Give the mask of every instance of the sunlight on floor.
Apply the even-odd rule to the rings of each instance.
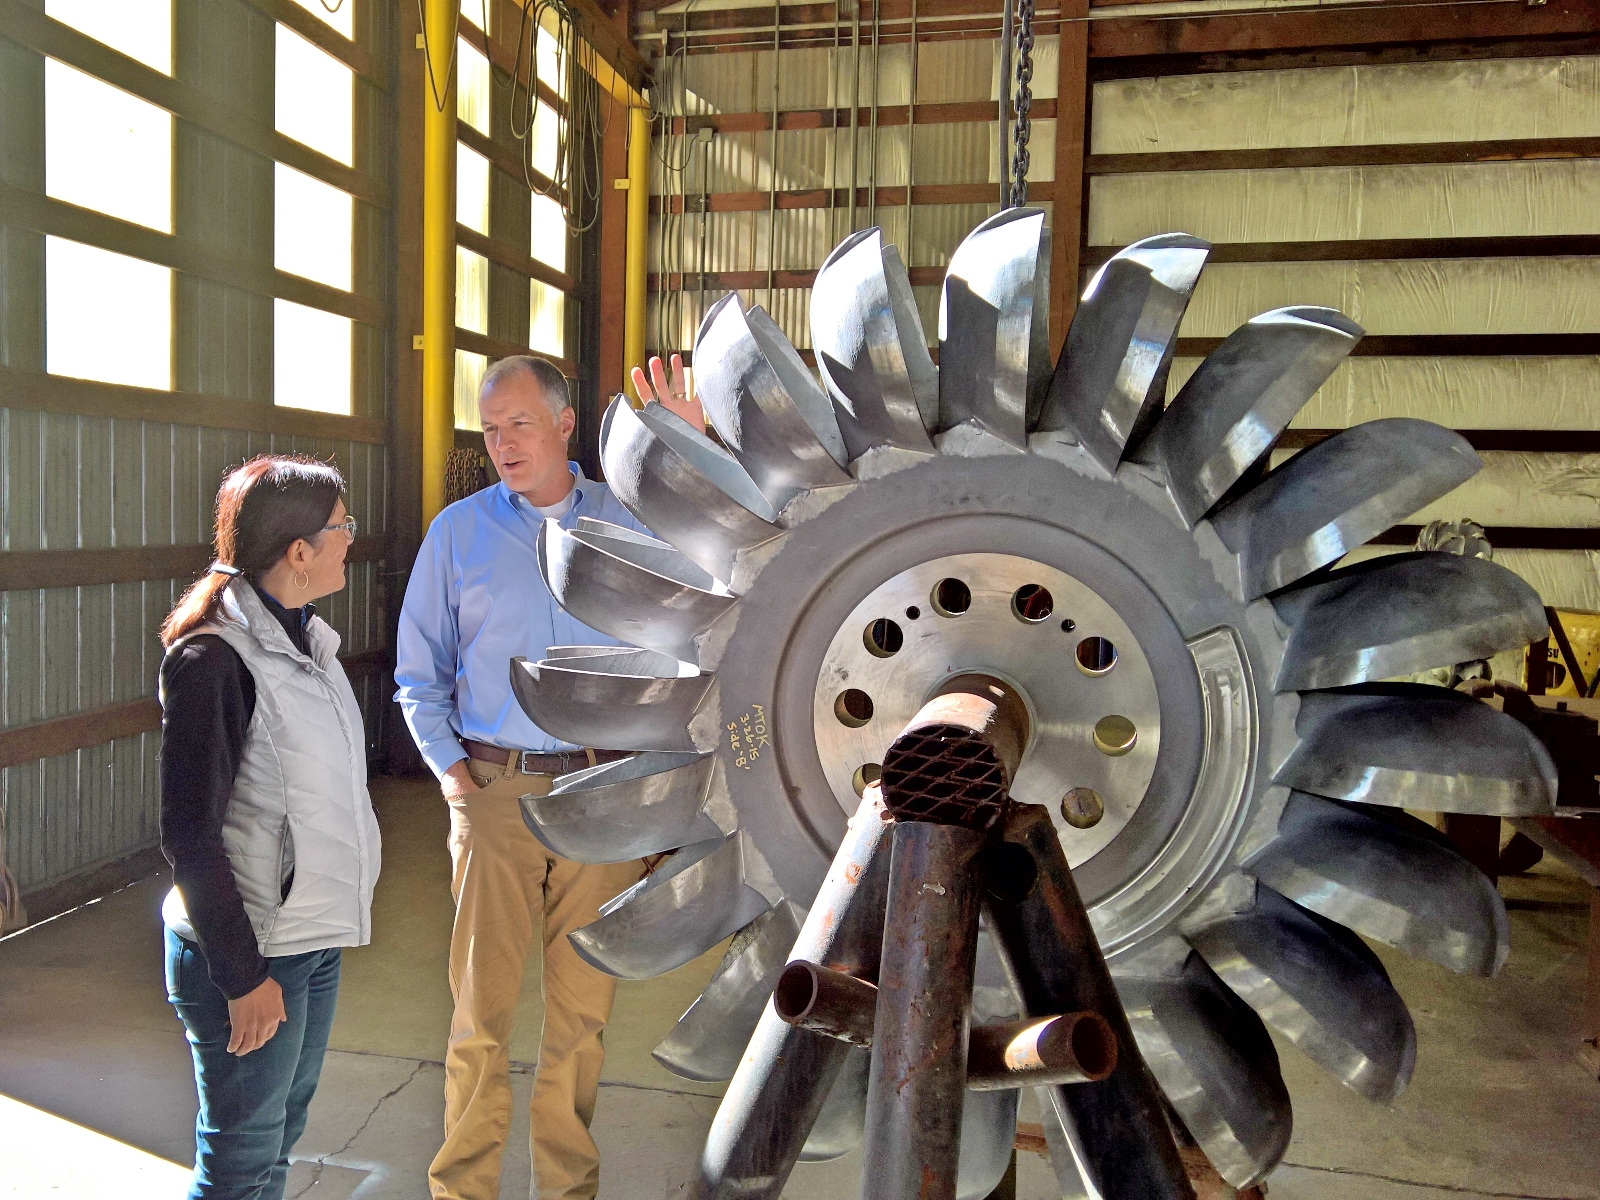
[[[120,1200],[170,1200],[183,1194],[190,1179],[190,1170],[52,1114],[0,1094],[0,1163],[6,1164],[0,1175],[0,1197],[31,1200],[48,1197],[52,1200],[102,1200],[113,1195]]]

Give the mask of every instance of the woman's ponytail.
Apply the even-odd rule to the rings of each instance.
[[[221,483],[216,502],[213,566],[187,589],[160,628],[163,645],[168,646],[215,618],[225,589],[236,575],[255,582],[281,559],[297,539],[312,541],[319,538],[344,489],[343,477],[335,466],[303,456],[261,455],[230,471]]]

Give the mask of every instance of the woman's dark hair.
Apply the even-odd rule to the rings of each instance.
[[[335,466],[299,455],[259,455],[224,476],[216,501],[214,545],[217,563],[235,568],[246,578],[257,582],[300,538],[317,543],[344,490],[344,478]],[[209,571],[189,587],[160,628],[163,644],[168,646],[215,617],[222,593],[232,577],[224,572]]]

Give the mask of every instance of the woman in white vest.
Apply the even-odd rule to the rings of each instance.
[[[333,466],[297,456],[257,456],[227,475],[216,498],[216,564],[185,593],[162,627],[161,843],[176,880],[164,906],[168,993],[191,1043],[199,1101],[191,1199],[281,1200],[292,1150],[317,1084],[337,997],[341,948],[369,943],[371,894],[379,871],[379,834],[366,787],[365,741],[361,714],[337,656],[339,639],[310,603],[345,587],[345,558],[356,531],[342,501],[343,479]]]

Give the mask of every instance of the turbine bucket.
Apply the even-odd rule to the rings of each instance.
[[[1353,1090],[1379,1103],[1391,1103],[1409,1082],[1415,1059],[1415,1031],[1409,1014],[1376,956],[1353,933],[1298,906],[1269,888],[1235,877],[1237,896],[1230,896],[1232,912],[1211,924],[1186,929],[1186,936],[1220,978],[1270,1026]]]
[[[737,826],[720,767],[712,757],[686,753],[645,753],[561,776],[548,794],[521,798],[524,821],[542,844],[562,857],[581,863],[614,863],[642,857],[725,836]],[[727,828],[711,813],[715,809]]]
[[[873,227],[850,236],[824,262],[813,285],[810,308],[812,343],[822,380],[835,403],[836,417],[850,462],[879,446],[931,454],[934,449],[928,433],[938,418],[938,375],[929,353],[906,269],[894,247],[883,243],[881,230]]]
[[[750,852],[740,833],[681,848],[654,873],[601,907],[599,920],[567,935],[578,955],[598,969],[621,979],[653,978],[693,960],[771,908],[774,902],[746,881]]]
[[[1029,419],[1041,402],[1049,371],[1047,310],[1048,282],[1048,243],[1041,209],[1013,208],[1000,211],[980,224],[952,253],[943,288],[939,321],[940,355],[938,428],[944,435],[966,426],[985,433],[1020,451],[1025,450]]]
[[[736,555],[779,535],[776,511],[734,457],[653,401],[637,412],[620,396],[607,411],[601,429],[601,458],[611,490],[633,515],[721,582],[731,582]]]
[[[699,674],[694,667],[655,651],[612,648],[606,653],[545,658],[536,662],[517,656],[511,660],[511,688],[529,719],[548,734],[580,746],[625,750],[687,752],[698,751],[687,726],[710,688],[713,676]]]
[[[697,662],[697,638],[737,601],[734,595],[689,559],[664,544],[654,545],[581,529],[569,533],[552,518],[541,527],[537,547],[540,571],[551,593],[564,610],[592,628],[638,646],[656,650],[688,663]]]
[[[1276,838],[1244,863],[1244,870],[1302,907],[1361,934],[1460,973],[1492,976],[1501,968],[1510,947],[1505,905],[1492,881],[1449,846],[1336,801],[1293,792],[1280,818]]]
[[[1238,556],[1244,596],[1250,600],[1287,586],[1330,563],[1453,490],[1481,469],[1481,460],[1462,436],[1427,421],[1394,417],[1351,427],[1301,452],[1212,517],[1214,526],[1225,545]]]
[[[1201,363],[1158,422],[1150,440],[1152,457],[1160,466],[1168,489],[1186,523],[1192,528],[1263,454],[1365,333],[1360,326],[1332,308],[1291,307],[1260,314],[1233,333]]]
[[[1222,982],[1199,955],[1183,947],[1181,964],[1167,974],[1151,977],[1117,975],[1116,982],[1141,1054],[1188,1130],[1229,1185],[1242,1190],[1260,1181],[1282,1160],[1292,1133],[1292,1109],[1272,1041],[1259,1017]]]
[[[837,1077],[828,1092],[799,1154],[799,1162],[832,1161],[859,1148],[863,1141],[867,1104],[867,1092],[871,1058],[870,1050],[852,1046],[845,1055]]]
[[[1480,701],[1452,690],[1425,685],[1388,684],[1355,691],[1304,695],[1295,725],[1301,740],[1274,778],[1278,784],[1328,798],[1426,810],[1509,817],[1549,815],[1553,810],[1558,783],[1557,769],[1542,743],[1524,724]]]
[[[695,348],[695,384],[710,422],[774,509],[780,510],[796,495],[810,488],[851,482],[841,464],[847,461],[843,439],[831,404],[788,339],[759,305],[743,312],[736,296],[731,296],[709,315]]]
[[[1209,252],[1210,243],[1186,234],[1164,234],[1132,244],[1104,264],[1090,281],[1075,312],[1036,428],[1042,432],[1062,431],[1072,435],[1107,472],[1114,474],[1120,462],[1160,414],[1178,329]]]
[[[1020,1091],[1014,1088],[985,1091],[967,1091],[963,1103],[955,1200],[986,1200],[1000,1184],[1010,1167],[1016,1138],[1017,1118]]]
[[[1432,552],[1388,556],[1331,573],[1327,578],[1280,595],[1273,602],[1279,617],[1292,630],[1275,683],[1276,691],[1321,689],[1370,682],[1481,658],[1543,638],[1548,628],[1539,596],[1525,581],[1506,569],[1486,560]]]
[[[666,1038],[652,1052],[652,1057],[666,1069],[682,1077],[703,1082],[718,1082],[731,1079],[788,958],[805,914],[785,899],[737,933],[710,981]]]

